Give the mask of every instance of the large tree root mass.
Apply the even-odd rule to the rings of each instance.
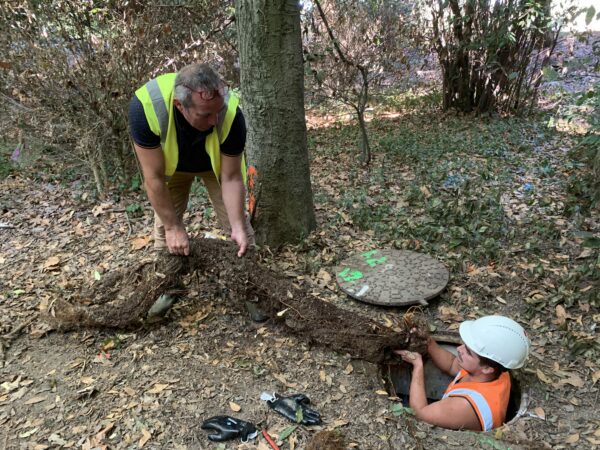
[[[269,316],[273,322],[277,322],[309,342],[327,347],[373,363],[380,363],[391,348],[407,348],[419,351],[424,350],[427,336],[427,326],[422,315],[406,313],[394,329],[389,328],[315,297],[306,287],[300,286],[264,267],[256,259],[255,254],[251,253],[242,258],[237,257],[234,244],[210,239],[200,239],[192,242],[191,253],[189,257],[177,257],[166,254],[162,255],[155,261],[142,263],[130,270],[110,274],[69,300],[59,300],[55,303],[50,319],[56,327],[65,330],[86,327],[128,328],[141,322],[156,299],[162,294],[184,290],[184,278],[196,272],[218,283],[234,307],[244,309],[245,301],[255,302],[258,308]]]

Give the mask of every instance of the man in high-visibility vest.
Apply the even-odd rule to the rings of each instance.
[[[180,255],[189,255],[189,238],[183,220],[193,180],[197,177],[202,179],[221,225],[238,245],[238,256],[242,256],[250,245],[254,244],[254,234],[249,219],[245,213],[245,162],[243,156],[246,137],[246,129],[244,117],[238,106],[239,100],[235,94],[229,92],[217,72],[206,64],[193,64],[182,68],[179,72],[162,75],[150,81],[136,91],[129,107],[129,126],[136,154],[141,165],[144,178],[144,185],[155,213],[154,238],[155,248],[167,248],[170,253]]]
[[[457,347],[457,356],[441,347],[430,337],[428,343],[427,352],[433,363],[442,371],[454,377],[441,400],[428,404],[427,400],[422,356],[418,353],[404,350],[394,350],[402,359],[413,366],[409,397],[409,403],[418,418],[428,423],[449,429],[466,429],[478,431],[488,431],[502,425],[505,421],[511,386],[510,376],[507,370],[520,368],[525,364],[529,351],[529,341],[522,327],[513,320],[503,316],[494,315],[483,317],[474,321],[466,321],[461,324],[459,330],[463,345]]]

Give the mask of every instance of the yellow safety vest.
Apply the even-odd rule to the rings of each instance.
[[[165,175],[170,178],[175,172],[177,167],[179,154],[173,106],[175,73],[161,75],[147,83],[136,91],[135,94],[142,104],[151,131],[160,137],[161,145],[165,160]],[[216,177],[220,182],[221,164],[220,145],[225,141],[229,133],[236,114],[239,98],[231,91],[224,99],[227,106],[225,113],[220,115],[217,126],[213,127],[213,131],[205,138],[205,149],[210,158],[212,168]],[[245,159],[242,154],[241,170],[244,183],[246,183],[246,168]]]

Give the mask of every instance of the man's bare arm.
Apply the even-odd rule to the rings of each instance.
[[[465,398],[459,397],[449,397],[417,409],[412,404],[412,385],[411,387],[411,406],[415,411],[416,417],[425,422],[445,428],[452,429],[466,429],[476,431],[482,430],[478,417],[470,403]]]
[[[404,361],[412,365],[412,374],[409,392],[409,402],[410,406],[415,412],[416,417],[428,423],[442,427],[452,429],[467,429],[481,431],[481,426],[477,416],[471,405],[466,399],[458,397],[450,397],[431,404],[427,403],[425,384],[423,364],[422,356],[418,353],[405,350],[396,350],[395,353],[401,356]]]
[[[460,369],[459,363],[456,359],[456,355],[441,347],[433,338],[429,337],[427,351],[433,362],[440,370],[452,376],[456,375]]]
[[[166,242],[170,253],[188,255],[189,253],[189,240],[184,225],[177,216],[165,179],[165,165],[164,156],[161,147],[151,148],[144,148],[134,144],[136,153],[141,165],[144,177],[144,184],[151,204],[161,220],[165,228]]]
[[[242,156],[233,156],[221,155],[221,186],[223,202],[227,213],[231,228],[231,237],[238,245],[239,249],[238,256],[242,256],[245,252],[248,246],[248,239],[244,225],[245,220],[244,213],[244,205],[245,189],[241,172]]]

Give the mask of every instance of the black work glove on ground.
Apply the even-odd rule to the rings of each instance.
[[[274,393],[274,400],[267,400],[268,406],[290,420],[296,423],[300,423],[304,425],[317,425],[321,423],[321,417],[319,413],[309,407],[310,401],[306,395],[302,394],[297,394],[286,397],[282,397]]]
[[[211,431],[213,430],[217,432],[208,435],[208,439],[215,442],[219,442],[234,439],[239,437],[243,443],[256,437],[258,432],[254,424],[228,416],[214,416],[204,421],[200,427],[204,430]]]

